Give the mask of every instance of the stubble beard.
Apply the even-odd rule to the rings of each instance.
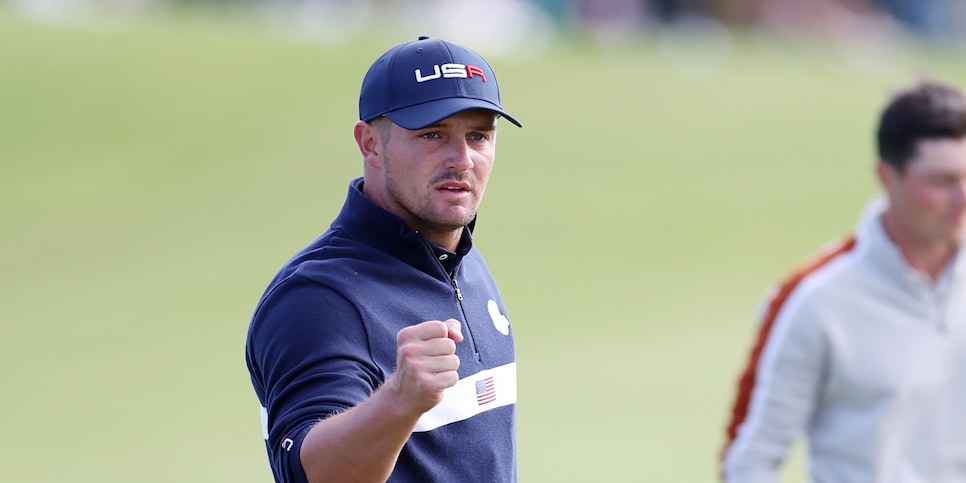
[[[389,167],[390,163],[386,163],[384,171],[384,179],[387,193],[394,203],[407,213],[410,220],[406,220],[408,224],[418,224],[418,226],[410,226],[410,228],[420,231],[449,232],[461,229],[475,218],[476,210],[457,219],[453,216],[447,216],[439,212],[429,199],[420,205],[414,206],[407,203],[396,182]],[[443,180],[460,178],[456,176],[442,177],[436,176],[428,184],[428,190]]]

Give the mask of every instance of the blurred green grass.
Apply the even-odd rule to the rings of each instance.
[[[0,344],[0,426],[0,481],[270,481],[255,400],[244,365],[243,344],[250,313],[266,283],[285,259],[323,230],[340,207],[348,180],[362,171],[351,137],[360,78],[374,57],[401,38],[374,37],[337,47],[276,38],[248,21],[162,15],[116,30],[34,24],[0,8]],[[712,481],[736,378],[752,339],[756,306],[765,288],[823,242],[849,231],[864,202],[876,189],[871,177],[873,119],[886,95],[924,71],[942,79],[963,80],[966,64],[953,53],[905,46],[877,59],[874,69],[832,46],[750,38],[738,41],[728,63],[713,77],[682,77],[648,40],[605,53],[576,38],[564,38],[541,58],[494,61],[507,107],[526,127],[502,127],[498,160],[480,217],[477,240],[500,284],[517,334],[519,372],[519,456],[522,481]],[[798,459],[786,470],[790,481],[800,481]]]

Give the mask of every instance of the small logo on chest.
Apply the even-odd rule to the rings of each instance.
[[[501,333],[505,335],[509,335],[509,331],[510,323],[507,317],[501,313],[497,304],[496,301],[491,299],[488,303],[487,308],[495,328]]]

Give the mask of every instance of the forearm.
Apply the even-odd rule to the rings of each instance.
[[[784,311],[780,311],[788,296],[780,296],[773,303],[759,332],[758,338],[740,382],[722,462],[722,479],[728,483],[775,483],[792,442],[802,433],[818,402],[826,352],[824,334],[820,318],[814,315],[812,306],[796,300]]]
[[[314,426],[303,440],[299,455],[300,462],[309,483],[354,482],[382,482],[389,478],[402,449],[423,413],[442,401],[444,389],[454,386],[458,380],[459,358],[455,355],[456,343],[462,340],[459,322],[453,319],[445,321],[427,321],[401,329],[397,335],[397,368],[390,378],[366,400],[344,412],[325,419]]]
[[[309,483],[356,482],[382,482],[388,479],[402,448],[408,439],[421,413],[404,410],[392,388],[384,385],[368,399],[357,406],[319,422],[309,432],[304,439],[300,451],[300,460]]]

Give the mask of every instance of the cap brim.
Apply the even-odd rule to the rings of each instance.
[[[482,109],[494,112],[505,118],[518,127],[522,127],[521,123],[497,106],[485,100],[466,98],[445,98],[387,112],[385,116],[398,125],[406,129],[413,130],[422,129],[437,123],[450,116],[469,109]]]

